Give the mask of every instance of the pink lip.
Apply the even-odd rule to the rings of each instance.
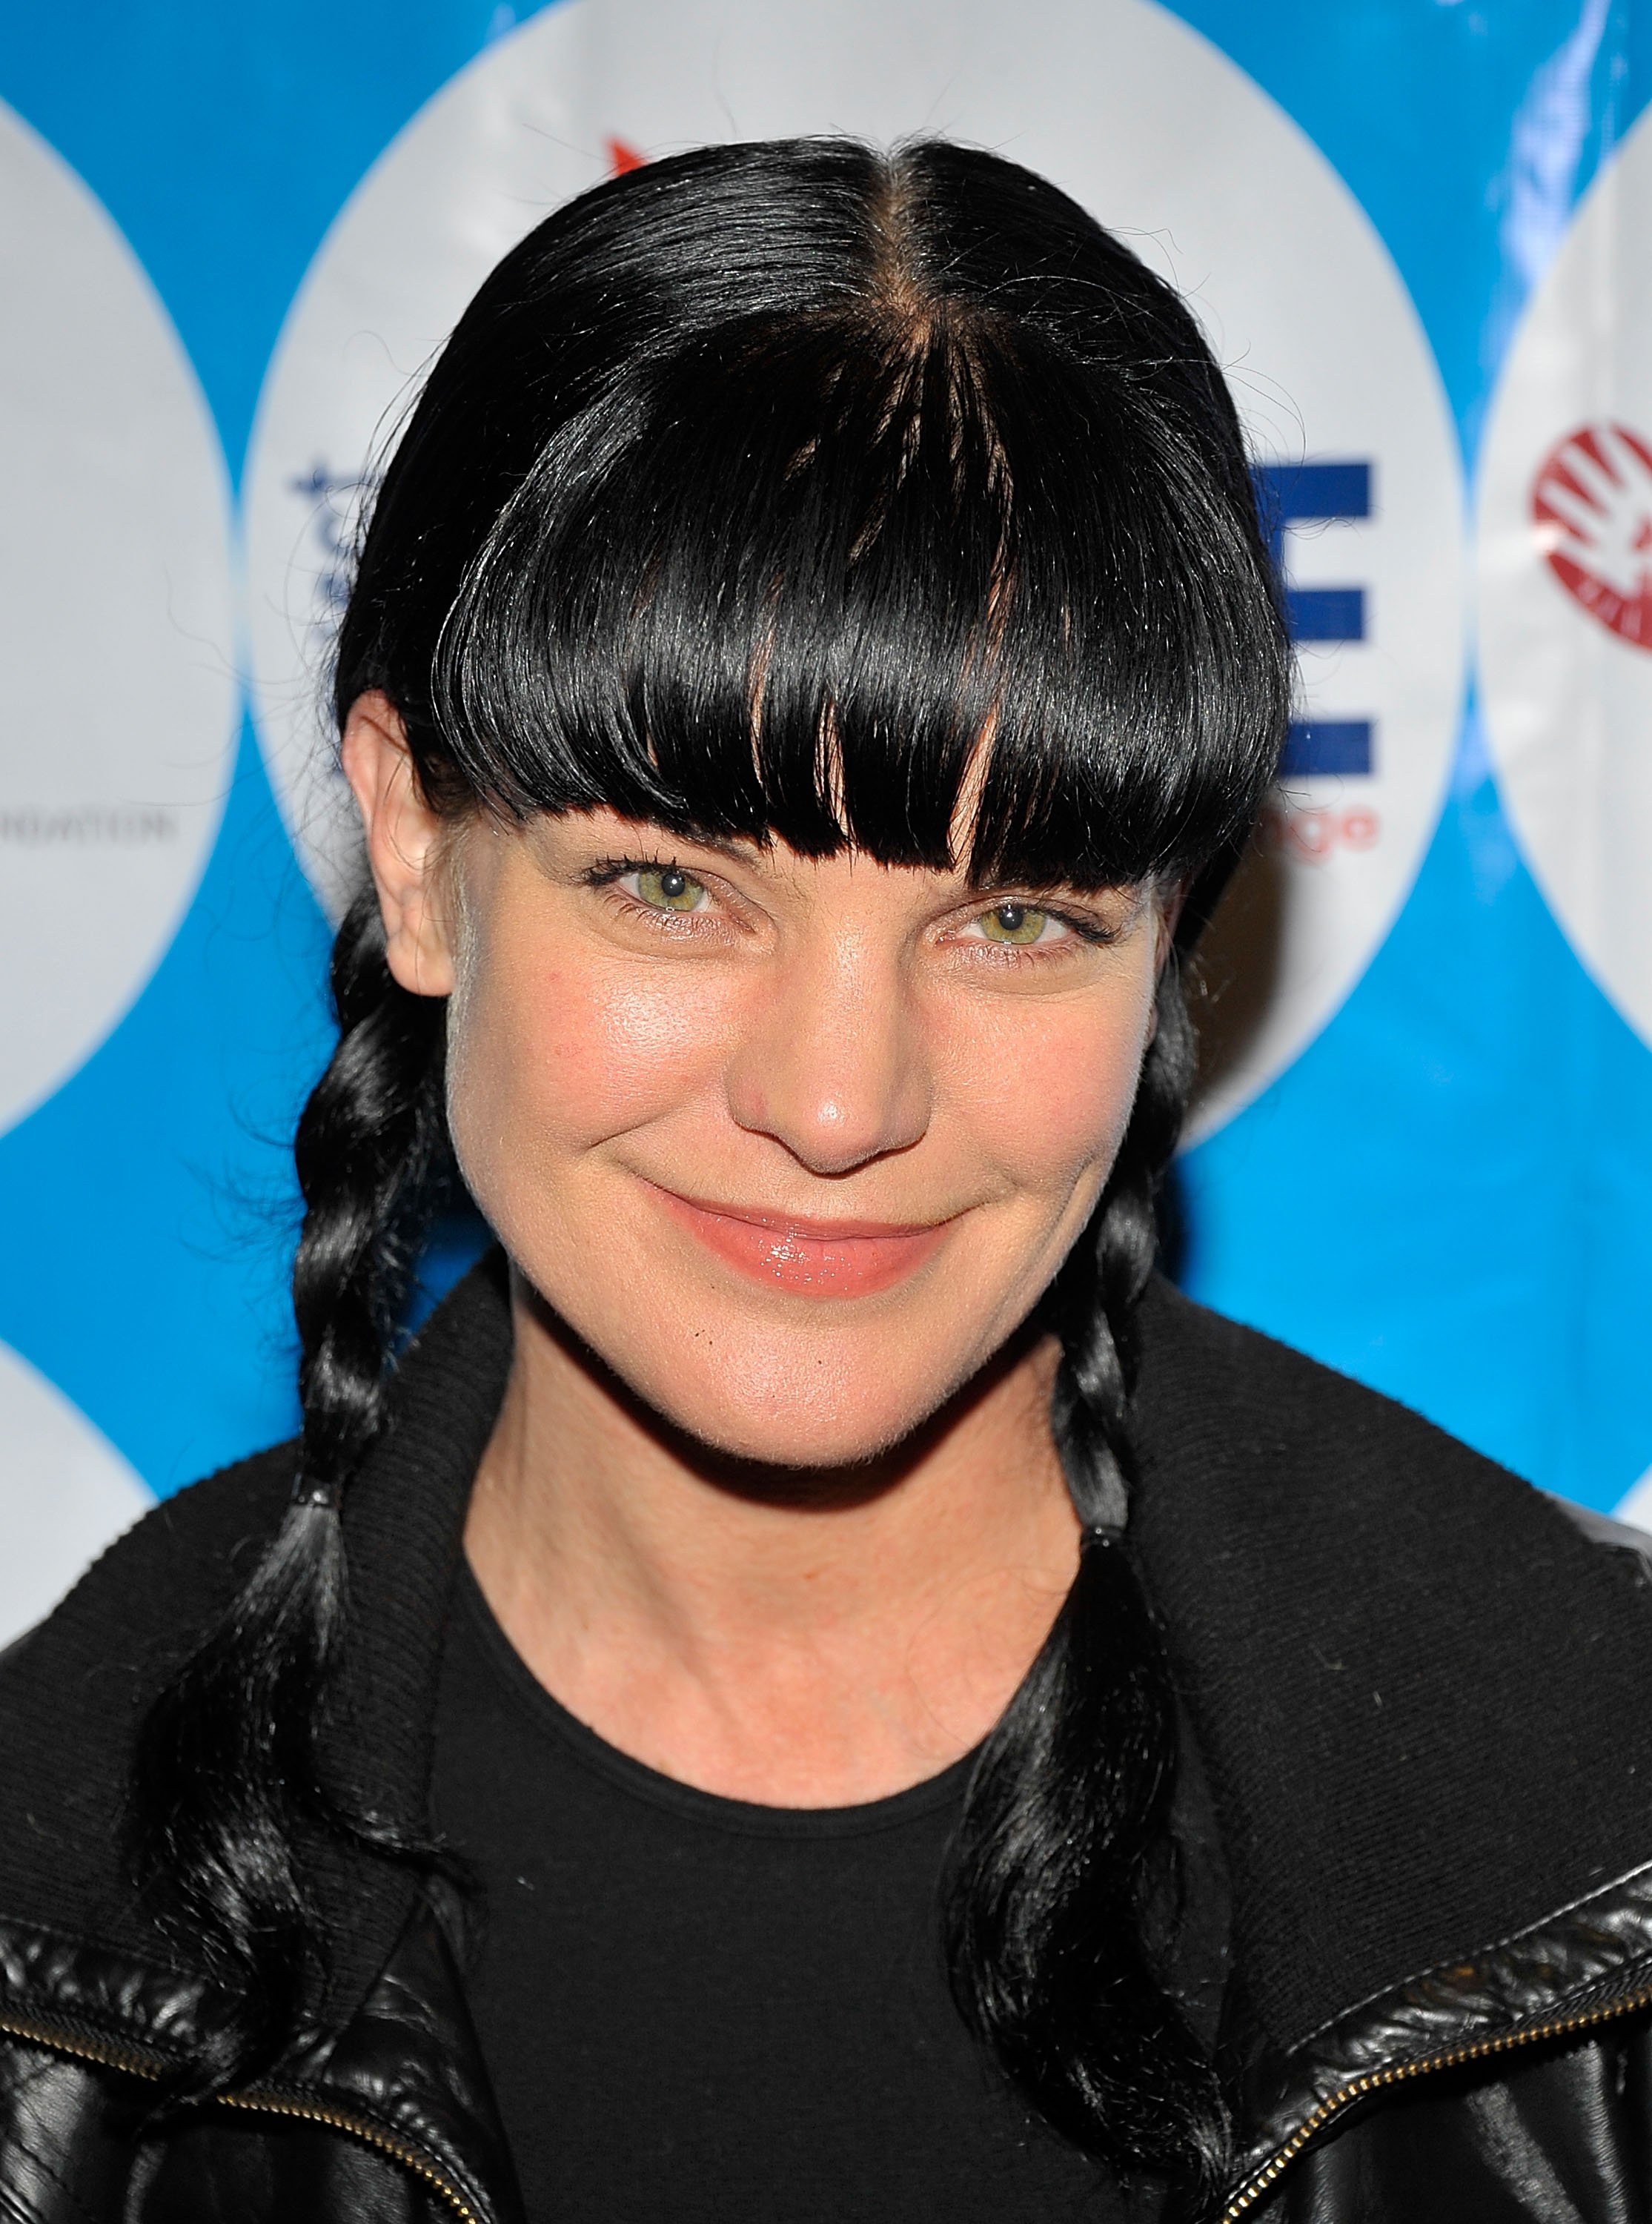
[[[818,1297],[867,1296],[892,1286],[924,1262],[940,1244],[950,1222],[911,1225],[772,1214],[758,1208],[696,1202],[650,1182],[649,1185],[678,1222],[725,1260],[759,1280]]]

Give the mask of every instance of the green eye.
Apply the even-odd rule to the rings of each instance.
[[[987,939],[1002,944],[1021,945],[1037,944],[1042,938],[1050,916],[1045,911],[1015,902],[1006,902],[981,915],[979,923]]]
[[[698,909],[706,894],[703,884],[675,866],[639,868],[635,877],[639,899],[648,907],[684,913]]]

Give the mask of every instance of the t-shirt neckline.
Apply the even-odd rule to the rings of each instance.
[[[709,1828],[737,1835],[813,1840],[866,1835],[896,1828],[961,1803],[980,1748],[977,1747],[934,1776],[876,1800],[835,1807],[783,1807],[730,1798],[680,1781],[622,1752],[573,1715],[534,1676],[501,1627],[469,1563],[461,1557],[454,1602],[455,1617],[462,1617],[501,1697],[583,1766],[630,1796]]]

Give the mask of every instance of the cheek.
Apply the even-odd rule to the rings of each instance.
[[[449,1020],[450,1115],[458,1155],[479,1196],[508,1180],[512,1165],[545,1168],[693,1103],[715,1084],[732,1021],[727,996],[709,977],[684,978],[693,969],[614,964],[596,952],[571,957],[559,938],[505,932],[493,934],[472,953],[451,1004]]]
[[[957,1100],[980,1151],[1014,1190],[1042,1198],[1051,1211],[1062,1211],[1075,1197],[1086,1211],[1109,1172],[1130,1117],[1151,1021],[1151,982],[1132,978],[1108,996],[1010,1008],[989,1030],[976,1029],[970,1042],[955,1045],[949,1063],[956,1079]]]

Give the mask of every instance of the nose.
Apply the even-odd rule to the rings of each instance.
[[[844,1173],[917,1142],[927,1128],[931,1109],[931,1087],[923,1038],[897,963],[880,964],[865,947],[848,939],[798,952],[776,973],[761,1011],[743,1033],[726,1071],[729,1113],[740,1128],[775,1140],[809,1171],[823,1176]]]

